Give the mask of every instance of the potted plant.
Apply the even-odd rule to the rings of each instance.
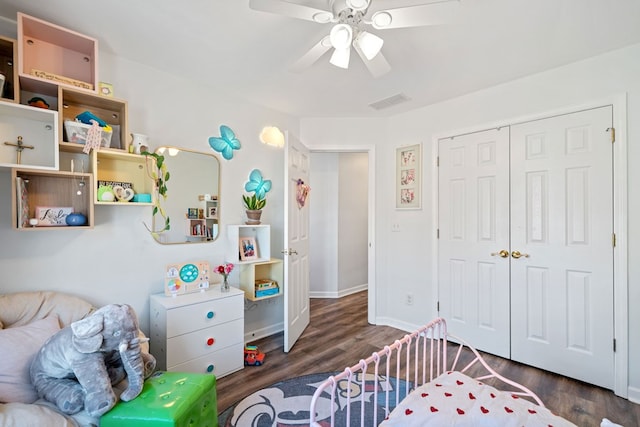
[[[271,180],[264,180],[259,170],[255,169],[250,172],[249,180],[244,187],[246,192],[253,192],[253,195],[242,195],[243,201],[246,209],[247,217],[246,225],[256,225],[260,224],[260,221],[262,210],[266,205],[266,194],[271,188]]]
[[[247,219],[248,217],[246,224],[253,225],[261,224],[260,222],[262,211],[266,204],[266,198],[259,199],[255,193],[251,196],[245,195],[242,196],[243,200],[246,209]]]

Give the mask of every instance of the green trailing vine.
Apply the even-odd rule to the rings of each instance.
[[[160,197],[162,195],[162,200],[166,200],[167,196],[167,182],[170,178],[170,174],[164,162],[164,155],[156,153],[152,153],[145,151],[141,153],[141,154],[154,159],[155,168],[151,169],[147,161],[147,171],[149,175],[154,181],[157,194],[153,208],[152,216],[154,217],[158,214],[162,217],[163,227],[158,230],[154,230],[145,224],[145,226],[150,233],[155,236],[165,231],[170,230],[170,219],[162,205]]]

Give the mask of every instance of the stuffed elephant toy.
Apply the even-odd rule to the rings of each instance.
[[[128,385],[119,398],[125,402],[134,399],[141,392],[145,378],[151,374],[155,368],[155,357],[141,350],[138,321],[132,306],[111,304],[99,309],[84,319],[75,322],[59,331],[47,341],[34,359],[30,368],[31,380],[39,396],[55,404],[66,414],[75,414],[84,408],[92,417],[98,417],[109,411],[119,400],[111,387],[127,377]]]

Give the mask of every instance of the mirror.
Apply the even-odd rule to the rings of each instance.
[[[170,229],[153,234],[156,241],[162,244],[178,244],[212,242],[219,236],[219,224],[220,164],[219,159],[213,154],[195,151],[176,147],[164,146],[158,148],[154,153],[164,156],[164,163],[167,171],[170,175],[166,185],[166,198],[158,197],[160,206],[170,220]],[[153,230],[160,230],[164,228],[165,220],[160,213],[156,213],[152,218]]]

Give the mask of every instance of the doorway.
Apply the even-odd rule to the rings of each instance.
[[[310,233],[311,249],[310,253],[311,273],[310,296],[318,298],[338,298],[366,290],[368,291],[368,322],[375,324],[375,265],[374,258],[373,217],[374,195],[373,147],[346,147],[311,148],[311,197]]]

